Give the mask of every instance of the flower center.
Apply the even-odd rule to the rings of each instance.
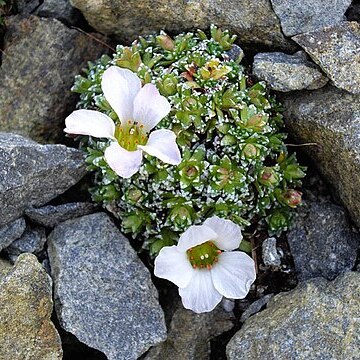
[[[143,125],[139,125],[138,123],[129,120],[125,125],[116,126],[115,132],[115,136],[120,146],[129,151],[133,151],[137,150],[137,145],[145,145],[147,142],[147,135],[143,128]]]
[[[206,268],[210,270],[214,263],[218,262],[218,256],[221,252],[212,241],[208,241],[187,250],[187,255],[190,262],[193,268]]]

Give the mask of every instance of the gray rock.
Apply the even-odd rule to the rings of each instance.
[[[23,215],[24,209],[30,206],[41,206],[65,191],[80,180],[86,173],[86,165],[84,160],[85,156],[81,151],[72,148],[68,148],[63,145],[40,145],[21,136],[7,133],[0,133],[0,162],[2,165],[0,168],[0,202],[2,205],[0,209],[0,227]]]
[[[20,238],[16,240],[8,247],[5,250],[8,255],[14,258],[23,253],[31,253],[35,254],[41,252],[43,249],[47,239],[46,236],[44,227],[36,227],[32,228],[28,226],[24,233]]]
[[[354,267],[357,255],[357,251],[360,245],[360,235],[353,232],[351,228],[343,208],[329,203],[308,202],[297,209],[297,214],[292,229],[288,232],[287,236],[291,252],[293,256],[296,270],[300,281],[321,276],[326,278],[332,280],[341,273],[350,270]]]
[[[254,75],[260,80],[265,80],[273,90],[281,91],[284,92],[307,89],[311,90],[323,87],[328,81],[327,77],[323,75],[316,65],[304,58],[303,54],[297,53],[293,55],[289,55],[278,52],[274,52],[272,53],[259,53],[254,57],[253,70]]]
[[[360,25],[356,22],[342,22],[342,23],[315,31],[298,35],[293,38],[312,58],[321,68],[338,88],[344,89],[352,93],[356,94],[360,93]]]
[[[179,308],[174,314],[171,322],[167,340],[162,344],[152,348],[148,353],[144,360],[161,360],[188,359],[205,360],[210,358],[210,340],[214,337],[219,335],[229,330],[233,327],[233,317],[219,307],[210,313],[196,314],[183,308]]]
[[[343,20],[345,13],[352,1],[353,0],[304,0],[300,1],[296,0],[271,0],[273,9],[279,18],[281,23],[282,30],[286,36],[292,36],[298,34],[315,30],[327,26],[333,25]]]
[[[60,337],[50,319],[52,312],[53,305],[52,300],[52,291],[51,280],[37,260],[35,256],[30,254],[21,254],[14,267],[6,270],[0,277],[0,317],[1,321],[0,330],[0,359],[30,359],[53,360],[62,359],[62,350]]]
[[[55,19],[45,19],[32,16],[26,18],[14,17],[7,18],[7,31],[5,35],[3,61],[0,70],[0,131],[12,132],[29,137],[40,142],[57,142],[63,138],[64,119],[75,106],[77,96],[70,91],[75,76],[86,65],[88,61],[96,58],[105,51],[105,47],[84,34],[67,27]]]
[[[227,51],[226,54],[228,57],[230,59],[234,61],[241,62],[245,55],[243,49],[239,46],[235,44],[233,44],[230,50]]]
[[[51,18],[55,18],[67,24],[76,24],[80,17],[80,13],[76,8],[72,7],[69,0],[44,0],[41,4],[36,10],[35,15],[42,17]]]
[[[250,304],[250,305],[242,314],[240,320],[240,322],[244,322],[253,315],[259,312],[270,300],[274,295],[275,294],[268,294],[266,295]]]
[[[9,261],[2,258],[0,258],[0,282],[2,278],[8,274],[12,267],[11,263]]]
[[[67,24],[75,24],[79,19],[81,15],[79,11],[73,7],[71,5],[69,0],[15,0],[17,12],[22,15],[28,15],[32,14],[41,17],[50,18],[54,18],[66,23]]]
[[[26,226],[26,224],[24,218],[19,218],[19,219],[12,221],[5,225],[0,228],[0,251],[7,247],[13,242],[17,239],[21,237],[25,230]]]
[[[221,301],[220,306],[227,312],[233,312],[233,311],[235,307],[235,299],[230,299],[222,297],[224,298]]]
[[[21,14],[28,15],[29,15],[34,12],[41,2],[41,0],[15,0],[14,2],[16,6],[17,12]]]
[[[61,223],[55,228],[48,238],[48,251],[52,275],[55,285],[55,306],[58,318],[62,327],[67,331],[73,334],[82,342],[105,353],[109,360],[124,359],[135,359],[150,348],[166,339],[166,328],[164,320],[164,315],[157,299],[158,294],[151,281],[150,273],[141,262],[127,240],[118,230],[105,213],[97,213]]]
[[[359,335],[360,329],[359,313],[360,303],[360,273],[350,272],[339,276],[333,283],[321,278],[314,279],[302,284],[290,292],[277,295],[270,300],[266,309],[247,320],[243,326],[230,341],[227,347],[227,355],[229,360],[241,359],[246,360],[257,360],[261,359],[272,360],[307,360],[360,359],[360,339]]]
[[[276,238],[272,237],[268,237],[270,238],[265,239],[262,244],[262,258],[265,266],[272,266],[279,267],[281,264],[281,256],[278,251],[276,245]]]
[[[211,23],[230,30],[238,35],[239,42],[243,45],[251,45],[253,50],[254,44],[282,49],[295,48],[282,34],[279,21],[271,7],[270,0],[240,0],[235,2],[231,0],[210,0],[188,1],[176,0],[172,1],[162,0],[127,1],[117,0],[110,1],[104,0],[71,0],[72,5],[81,11],[90,25],[100,32],[107,35],[115,35],[117,39],[123,42],[131,42],[140,35],[145,35],[163,29],[169,32],[178,33],[199,28],[207,31]]]
[[[360,180],[360,95],[353,95],[330,86],[325,87],[311,92],[305,91],[281,96],[280,99],[285,109],[284,117],[289,133],[299,143],[314,143],[318,146],[303,146],[303,150],[312,158],[326,182],[331,184],[334,189],[333,194],[338,195],[349,212],[353,220],[360,226],[360,200],[359,196]]]
[[[96,205],[92,203],[82,202],[77,202],[75,203],[69,203],[53,206],[54,205],[49,205],[39,208],[29,208],[25,210],[25,215],[32,221],[42,226],[49,227],[51,228],[55,226],[64,221],[86,215],[90,214],[96,211]]]

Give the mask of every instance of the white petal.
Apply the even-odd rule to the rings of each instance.
[[[65,120],[66,128],[63,130],[67,133],[71,134],[86,135],[95,137],[100,138],[114,138],[115,129],[115,125],[112,119],[106,115],[97,111],[89,110],[76,110],[69,115]]]
[[[159,254],[155,260],[155,265],[154,274],[158,277],[166,279],[172,282],[179,287],[186,287],[189,283],[192,277],[195,270],[193,269],[185,252],[179,252],[177,246],[169,246],[162,248]]]
[[[103,73],[101,85],[104,96],[118,116],[122,123],[123,123],[129,120],[133,121],[133,106],[135,98],[141,88],[141,82],[137,75],[128,69],[123,69],[116,66],[112,66]]]
[[[170,111],[171,107],[168,101],[165,97],[161,96],[155,85],[151,84],[146,84],[139,92],[136,97],[134,103],[134,111],[133,116],[134,120],[138,122],[144,126],[144,130],[148,132],[158,124]]]
[[[188,228],[180,237],[177,245],[179,250],[184,252],[188,249],[206,242],[210,240],[215,240],[217,237],[216,233],[210,228],[204,225],[193,225]]]
[[[147,153],[158,158],[164,162],[173,165],[178,165],[181,161],[181,154],[176,142],[176,135],[172,131],[164,129],[160,129],[152,132],[149,137],[147,144],[143,146],[139,145],[138,147]]]
[[[245,298],[249,290],[251,285],[256,279],[255,265],[253,259],[244,253],[237,251],[232,252],[224,252],[219,255],[217,262],[210,271],[213,283],[218,292],[227,298],[238,299]]]
[[[212,282],[210,272],[207,270],[196,270],[188,286],[184,288],[179,288],[179,293],[182,299],[183,304],[186,309],[189,309],[197,313],[200,313],[212,311],[221,300],[222,296],[215,288]]]
[[[215,243],[217,247],[223,250],[233,250],[238,248],[242,239],[241,228],[233,222],[229,220],[222,219],[216,216],[211,217],[205,220],[204,224],[214,230],[218,235],[218,237]]]
[[[106,148],[104,155],[105,159],[112,170],[116,172],[116,174],[124,178],[129,178],[139,170],[142,160],[142,151],[138,150],[134,151],[129,151],[123,148],[115,141],[110,144],[110,146]]]

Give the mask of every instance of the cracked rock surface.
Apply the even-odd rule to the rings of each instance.
[[[274,11],[280,19],[282,30],[286,36],[291,36],[302,33],[315,30],[327,26],[336,24],[343,20],[346,11],[353,0],[271,0],[272,6]]]
[[[0,133],[0,162],[2,165],[0,168],[0,202],[2,206],[0,209],[0,227],[20,217],[26,208],[32,206],[41,206],[65,191],[78,182],[86,173],[85,155],[81,151],[61,145],[42,145],[18,135],[7,133]]]
[[[19,256],[14,268],[6,266],[0,273],[0,359],[30,359],[53,360],[62,359],[62,350],[60,337],[50,319],[53,307],[52,298],[52,289],[51,280],[34,255],[28,254],[23,254]]]
[[[281,31],[280,22],[271,7],[270,0],[240,0],[235,2],[231,0],[210,0],[188,1],[177,0],[173,1],[161,0],[128,1],[116,0],[111,1],[105,0],[71,0],[71,4],[80,10],[93,28],[107,35],[113,34],[122,42],[131,42],[138,36],[158,31],[162,29],[171,32],[178,33],[199,28],[207,30],[212,22],[220,27],[228,29],[237,34],[241,45],[256,44],[269,47],[273,46],[280,49],[294,48],[292,42],[285,38]]]
[[[319,277],[301,284],[295,290],[277,295],[270,300],[266,309],[248,319],[243,326],[230,341],[227,347],[227,355],[229,360],[257,360],[261,359],[272,360],[284,360],[295,359],[299,360],[320,359],[360,359],[360,324],[358,318],[360,303],[360,273],[354,272],[349,272],[341,275],[332,282]]]
[[[135,359],[144,353],[152,346],[158,344],[166,339],[166,329],[163,311],[158,302],[156,289],[152,283],[149,272],[142,263],[128,241],[120,232],[105,213],[97,213],[66,221],[55,227],[48,240],[48,251],[52,276],[54,281],[55,305],[58,318],[62,327],[87,345],[103,352],[109,360],[128,359]]]
[[[106,51],[106,48],[88,36],[76,30],[69,28],[56,19],[47,19],[31,16],[24,18],[17,16],[13,16],[6,19],[7,31],[5,35],[4,46],[4,54],[0,71],[0,131],[12,132],[25,136],[42,143],[60,141],[64,135],[63,131],[64,119],[75,107],[76,95],[70,91],[74,78],[86,64],[88,60],[94,60]]]
[[[254,56],[253,71],[254,75],[260,80],[265,80],[273,90],[284,92],[307,89],[311,90],[323,87],[328,81],[327,77],[323,74],[317,66],[310,61],[308,61],[304,52],[298,52],[293,55],[289,55],[281,52],[272,52],[270,53],[260,53]]]
[[[356,22],[342,22],[342,23],[295,36],[293,39],[303,48],[328,76],[336,87],[346,90],[351,93],[360,94],[360,24]]]

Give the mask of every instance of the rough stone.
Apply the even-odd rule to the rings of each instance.
[[[316,62],[332,81],[334,85],[340,88],[356,94],[360,93],[360,25],[356,22],[343,22],[336,25],[311,32],[298,35],[293,38],[312,58]]]
[[[28,226],[23,235],[18,239],[13,242],[10,246],[5,249],[6,253],[12,257],[16,257],[23,253],[31,253],[36,254],[42,251],[47,240],[45,230],[43,227],[36,227],[32,228]]]
[[[292,228],[287,235],[288,240],[293,257],[299,280],[305,280],[321,276],[326,278],[331,281],[342,272],[349,271],[354,267],[357,255],[357,251],[360,245],[360,235],[352,231],[344,210],[342,207],[327,203],[307,202],[301,207],[297,209],[297,214]]]
[[[228,58],[236,62],[240,63],[242,59],[243,59],[245,55],[243,49],[239,46],[235,44],[233,44],[230,50],[226,51],[226,56],[227,54]]]
[[[69,0],[15,0],[17,12],[22,15],[36,15],[40,17],[50,18],[54,18],[66,23],[67,24],[75,24],[79,19],[81,15],[79,11],[73,7],[71,5]]]
[[[22,18],[18,16],[7,18],[7,29],[4,42],[4,54],[0,74],[0,131],[12,132],[29,137],[40,142],[57,142],[63,138],[64,118],[74,109],[77,96],[70,91],[75,75],[79,73],[89,60],[93,60],[105,52],[105,47],[86,35],[76,30],[70,29],[57,20],[40,18],[33,16]]]
[[[48,251],[52,275],[54,280],[55,306],[58,318],[62,327],[87,345],[103,352],[109,360],[124,359],[135,359],[150,348],[166,339],[166,328],[163,313],[157,298],[158,294],[151,281],[150,273],[141,262],[127,240],[118,230],[105,213],[96,213],[62,223],[53,230],[48,239]]]
[[[0,258],[0,282],[2,278],[2,277],[6,276],[6,275],[10,270],[11,272],[12,267],[11,263],[9,261],[2,258]]]
[[[51,228],[66,220],[72,219],[86,215],[90,214],[96,211],[96,205],[92,203],[82,202],[78,202],[74,203],[69,203],[53,206],[55,205],[49,205],[39,208],[29,208],[25,210],[25,215],[32,221],[42,226]]]
[[[316,65],[306,59],[306,55],[300,52],[290,55],[279,52],[273,52],[271,53],[259,53],[254,57],[253,70],[254,75],[260,80],[265,80],[273,90],[285,92],[306,89],[311,90],[323,87],[328,82],[328,78],[322,74]]]
[[[14,3],[16,4],[16,8],[17,10],[20,14],[29,15],[35,11],[36,11],[36,9],[40,4],[41,0],[15,0]]]
[[[259,312],[270,300],[274,295],[275,294],[268,294],[250,304],[248,308],[242,313],[240,320],[240,322],[244,322],[253,315]]]
[[[34,255],[28,254],[20,255],[15,265],[11,270],[7,270],[6,274],[0,278],[0,359],[34,359],[51,360],[62,359],[62,350],[60,337],[50,319],[53,307],[52,298],[52,288],[50,279],[41,266]]]
[[[332,282],[319,278],[303,283],[295,289],[287,293],[279,294],[271,299],[266,309],[247,320],[243,326],[230,341],[227,347],[227,355],[229,360],[241,359],[246,360],[284,360],[295,359],[300,360],[360,359],[360,339],[359,335],[360,329],[359,315],[360,301],[360,274],[356,272],[349,272],[342,275]]]
[[[2,204],[0,211],[0,227],[21,216],[26,208],[30,206],[41,206],[65,191],[80,180],[86,173],[85,155],[80,151],[72,148],[68,148],[63,145],[40,145],[35,142],[18,135],[7,133],[0,133],[0,162],[2,165],[0,168],[0,204]]]
[[[41,17],[51,18],[55,18],[67,24],[76,24],[80,17],[80,13],[76,8],[72,7],[69,0],[44,0],[41,4],[36,10],[35,14]]]
[[[12,221],[0,228],[0,251],[7,247],[13,242],[17,239],[21,237],[25,230],[26,226],[26,224],[24,218],[19,218],[19,219]]]
[[[271,0],[272,6],[274,11],[280,19],[282,30],[286,36],[291,36],[306,32],[312,31],[326,26],[330,26],[338,23],[343,20],[345,13],[352,1],[353,0],[304,0],[300,1],[296,0]]]
[[[282,34],[279,21],[271,7],[270,0],[240,0],[235,2],[231,0],[210,0],[188,1],[177,0],[173,1],[161,0],[128,1],[116,0],[110,2],[106,0],[71,0],[72,5],[80,10],[93,28],[106,35],[114,35],[122,42],[131,42],[140,35],[144,35],[164,29],[169,32],[177,33],[200,28],[207,31],[212,23],[223,28],[227,28],[238,35],[239,42],[243,45],[255,44],[265,46],[285,49],[294,46]]]
[[[314,161],[325,181],[331,184],[333,188],[333,195],[337,195],[346,207],[355,223],[360,227],[360,200],[359,196],[360,180],[360,96],[351,94],[331,86],[326,86],[318,90],[299,92],[291,94],[284,94],[279,98],[285,108],[284,117],[289,133],[299,143],[312,143],[317,145],[303,147],[303,149]]]
[[[277,240],[273,237],[268,237],[270,238],[265,239],[262,244],[262,258],[265,266],[272,266],[279,267],[281,264],[281,256],[278,251],[276,245]]]
[[[144,360],[193,359],[204,360],[210,358],[210,340],[215,337],[229,330],[233,327],[233,323],[234,317],[219,307],[210,313],[196,314],[183,308],[179,308],[174,314],[171,322],[167,340],[163,343],[151,349]]]

